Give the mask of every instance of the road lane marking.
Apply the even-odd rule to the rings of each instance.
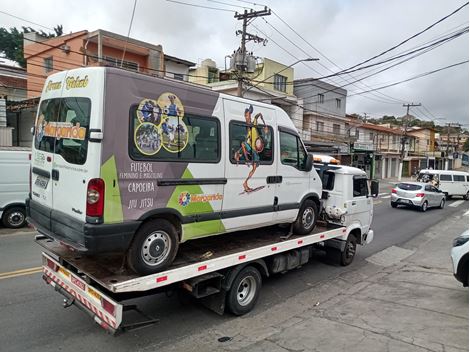
[[[460,201],[456,201],[448,205],[450,207],[456,207],[465,202],[463,201],[465,200],[458,200]]]
[[[464,213],[463,216],[469,216],[469,211],[468,211]]]
[[[37,273],[42,272],[42,267],[36,267],[32,268],[24,269],[8,272],[0,273],[0,280],[10,278],[33,274]]]
[[[391,198],[391,195],[387,195],[389,196],[384,196],[380,198],[382,199],[386,199]]]

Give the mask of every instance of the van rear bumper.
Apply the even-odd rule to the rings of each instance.
[[[117,224],[90,224],[79,221],[72,217],[59,211],[53,210],[40,204],[33,200],[27,199],[26,203],[27,217],[27,221],[34,226],[35,226],[38,232],[54,240],[61,242],[77,251],[92,254],[118,252],[124,252],[128,249],[134,235],[141,222],[139,221],[129,221]]]

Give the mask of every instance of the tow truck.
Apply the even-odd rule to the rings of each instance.
[[[40,235],[36,236],[36,242],[44,248],[42,255],[43,280],[64,296],[64,308],[74,305],[94,319],[96,323],[112,334],[156,323],[158,319],[148,316],[135,305],[128,303],[130,299],[166,292],[183,291],[199,300],[205,306],[219,314],[228,311],[235,315],[243,315],[252,310],[259,297],[263,277],[296,269],[308,263],[317,249],[323,249],[334,256],[340,265],[346,266],[352,263],[356,252],[356,246],[370,244],[374,235],[371,225],[373,213],[372,198],[378,195],[378,181],[368,181],[365,171],[352,167],[339,165],[337,160],[329,156],[313,155],[314,166],[323,184],[321,218],[312,232],[303,236],[292,233],[292,227],[281,228],[277,226],[242,232],[236,235],[222,235],[194,241],[183,247],[171,267],[162,272],[141,277],[128,270],[122,257],[93,257],[79,255],[66,245]],[[125,318],[126,312],[136,310],[141,316],[140,321],[128,323]]]

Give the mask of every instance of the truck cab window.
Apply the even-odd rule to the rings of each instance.
[[[365,178],[356,178],[356,176],[353,180],[353,196],[356,197],[367,196],[368,194],[368,190],[367,179]]]

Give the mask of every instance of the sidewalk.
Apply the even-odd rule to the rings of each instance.
[[[451,240],[468,227],[468,217],[454,216],[444,222],[435,226],[401,247],[392,246],[367,258],[368,264],[354,270],[344,269],[341,275],[331,280],[320,283],[280,304],[263,311],[257,310],[243,317],[223,322],[216,329],[188,336],[169,346],[158,346],[158,350],[181,351],[268,351],[272,352],[299,351],[316,351],[320,352],[339,351],[459,351],[468,350],[469,323],[468,310],[468,289],[462,287],[453,277],[450,256]],[[219,343],[218,339],[227,336],[231,339]]]

